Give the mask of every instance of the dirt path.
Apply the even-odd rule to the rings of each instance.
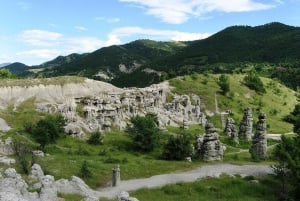
[[[169,184],[174,184],[180,182],[191,182],[207,177],[219,177],[222,173],[231,174],[250,175],[257,176],[261,176],[269,174],[272,174],[272,168],[268,165],[242,165],[220,164],[214,165],[209,165],[197,168],[197,169],[179,173],[175,173],[165,174],[153,176],[149,178],[138,179],[134,179],[120,182],[119,186],[116,187],[112,187],[97,189],[98,190],[97,194],[101,197],[111,198],[115,198],[121,191],[131,191],[143,188],[151,188],[160,187]]]

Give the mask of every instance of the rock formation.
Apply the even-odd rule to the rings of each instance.
[[[117,201],[140,201],[136,198],[132,197],[131,198],[128,192],[124,191],[122,191],[122,193],[121,191],[117,197]]]
[[[256,131],[254,136],[252,140],[252,145],[249,150],[253,158],[266,159],[267,157],[267,140],[266,127],[267,129],[266,122],[266,114],[261,112],[259,115],[259,119],[256,126]]]
[[[56,201],[61,200],[57,195],[58,193],[73,194],[79,194],[83,196],[85,201],[98,201],[101,193],[94,191],[87,186],[81,179],[73,175],[70,180],[62,179],[55,181],[54,177],[50,175],[44,175],[43,171],[37,163],[32,166],[31,172],[28,178],[28,184],[22,179],[21,175],[17,173],[15,169],[9,168],[4,171],[3,175],[4,176],[0,175],[0,200],[3,201]]]
[[[200,158],[206,161],[210,161],[221,160],[223,159],[223,147],[220,141],[219,142],[217,131],[215,127],[211,123],[207,123],[205,126],[205,134],[203,137],[203,141],[201,145],[200,152]]]
[[[12,82],[7,83],[7,87],[0,87],[0,108],[5,109],[10,103],[16,108],[19,104],[28,99],[33,97],[38,111],[42,112],[53,113],[60,112],[67,120],[67,124],[65,128],[66,133],[76,137],[83,137],[85,130],[90,132],[99,131],[110,131],[113,127],[121,130],[125,129],[129,118],[136,115],[144,116],[147,112],[157,114],[160,128],[168,126],[182,126],[183,121],[189,124],[200,124],[205,125],[206,121],[206,115],[201,110],[201,102],[200,97],[194,94],[179,95],[170,93],[170,88],[167,82],[157,84],[144,88],[125,88],[121,89],[107,83],[88,79],[83,79],[79,82],[75,83],[68,83],[60,85],[56,84],[41,84],[52,80],[50,79],[36,79],[24,84],[21,86],[15,86],[16,83]],[[0,128],[9,129],[4,121],[0,121]],[[70,76],[61,79],[75,79]]]
[[[225,127],[224,132],[226,132],[228,136],[230,136],[233,141],[233,142],[238,143],[239,143],[238,133],[235,123],[234,119],[230,118],[227,118],[226,122],[226,126]]]
[[[251,140],[252,136],[253,119],[252,110],[251,108],[246,108],[244,111],[244,115],[241,124],[240,123],[239,136],[240,138],[244,138],[248,140]]]

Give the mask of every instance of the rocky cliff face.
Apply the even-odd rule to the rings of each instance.
[[[160,127],[171,126],[188,126],[189,124],[202,123],[206,123],[206,116],[201,112],[200,103],[200,97],[192,94],[182,95],[170,94],[169,86],[167,82],[155,85],[145,88],[127,88],[121,89],[107,83],[86,79],[80,83],[72,83],[60,85],[44,85],[40,84],[38,85],[20,86],[0,87],[0,107],[4,108],[12,104],[16,107],[22,102],[31,97],[35,97],[35,102],[37,109],[42,112],[53,113],[59,112],[68,120],[68,124],[65,128],[66,133],[76,136],[83,136],[82,128],[91,131],[108,131],[112,128],[123,129],[126,127],[129,118],[135,115],[139,115],[143,116],[147,113],[152,113],[157,114]],[[167,97],[172,95],[172,99],[167,102]],[[80,114],[77,113],[80,107]]]

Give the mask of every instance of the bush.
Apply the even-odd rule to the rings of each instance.
[[[190,144],[191,138],[186,134],[182,134],[184,135],[179,135],[175,136],[171,135],[168,140],[167,144],[164,147],[162,157],[167,160],[182,160],[192,155],[193,151],[191,143]]]
[[[35,139],[40,145],[43,150],[47,144],[54,143],[55,143],[58,138],[62,135],[64,134],[64,130],[65,122],[64,118],[60,115],[47,115],[45,118],[37,122],[37,123],[32,130],[32,135]]]
[[[158,135],[160,131],[158,127],[157,119],[157,115],[147,113],[145,117],[139,116],[135,116],[130,119],[131,125],[127,127],[126,132],[128,133],[132,140],[134,150],[138,151],[147,152],[152,151],[157,143],[158,141]]]
[[[247,74],[244,78],[244,82],[246,86],[247,86],[251,89],[256,91],[258,93],[266,93],[266,91],[264,87],[263,83],[256,73],[252,71],[251,72]]]
[[[88,140],[87,141],[88,144],[94,145],[98,145],[103,144],[103,138],[104,138],[102,134],[98,131],[93,133],[92,133]]]
[[[82,178],[91,178],[92,176],[92,174],[88,167],[87,161],[85,159],[80,169],[79,176]]]
[[[227,94],[230,90],[229,77],[223,74],[219,77],[218,85],[219,85],[223,95]]]

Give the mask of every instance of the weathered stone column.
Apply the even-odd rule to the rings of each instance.
[[[237,144],[239,144],[239,141],[238,134],[234,119],[230,118],[227,118],[226,125],[224,131],[225,132],[226,132],[228,136],[230,136],[234,143],[235,142]]]
[[[112,169],[112,186],[114,187],[119,185],[120,181],[120,166],[118,165]]]
[[[266,117],[265,113],[260,112],[259,119],[256,126],[256,132],[254,136],[252,141],[252,145],[249,150],[252,156],[252,158],[265,159],[268,157],[267,154],[267,140],[266,127],[267,129],[266,122]]]
[[[241,124],[240,123],[239,137],[244,138],[250,141],[252,137],[252,133],[253,121],[252,109],[250,108],[246,108],[244,111],[244,115]]]
[[[207,123],[205,126],[205,134],[203,138],[203,141],[201,145],[200,152],[200,158],[204,160],[204,161],[208,161],[223,160],[223,147],[220,141],[219,142],[217,131],[215,127],[211,123]]]

